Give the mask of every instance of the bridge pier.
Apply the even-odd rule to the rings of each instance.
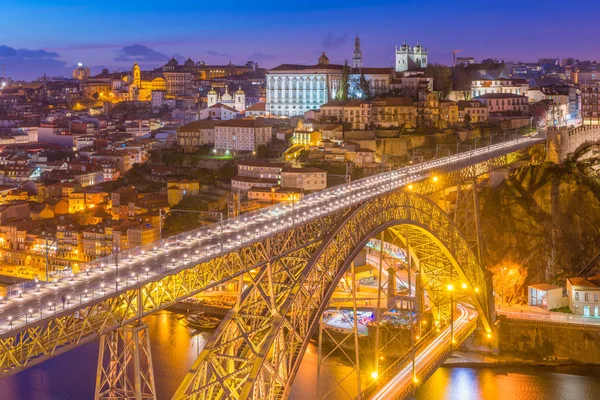
[[[100,341],[96,382],[95,400],[121,399],[128,400],[157,400],[156,394],[154,376],[148,329],[148,324],[138,321],[101,336]],[[108,360],[106,367],[104,361],[107,356]]]

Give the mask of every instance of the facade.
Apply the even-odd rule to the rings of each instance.
[[[258,102],[249,107],[245,110],[245,116],[250,117],[257,117],[266,116],[266,104],[263,102]]]
[[[225,121],[228,120],[237,119],[240,114],[237,110],[229,106],[219,103],[213,105],[208,108],[201,110],[199,117],[200,120],[221,120]]]
[[[184,179],[180,180],[169,180],[167,184],[167,188],[168,200],[169,206],[173,206],[179,203],[184,197],[189,196],[198,195],[200,191],[200,185],[199,181]]]
[[[173,57],[169,62],[162,67],[162,74],[166,83],[166,89],[168,94],[175,95],[183,95],[191,92],[192,81],[197,75],[197,69],[193,61],[189,59],[182,65]]]
[[[80,81],[84,81],[90,78],[90,68],[86,67],[81,63],[78,63],[78,67],[74,70],[73,69],[72,77]]]
[[[212,120],[201,120],[192,122],[181,127],[177,131],[177,142],[179,146],[184,148],[187,151],[193,151],[200,146],[206,145],[213,146],[215,142],[215,125],[219,122]]]
[[[395,128],[402,127],[411,128],[415,127],[416,118],[417,114],[416,109],[411,98],[404,97],[377,98],[372,101],[372,108],[371,112],[372,124],[377,128]]]
[[[281,187],[287,189],[298,189],[304,191],[317,191],[325,189],[327,186],[327,172],[318,168],[291,168],[287,167],[282,169],[281,174]]]
[[[528,107],[529,100],[526,96],[522,95],[507,93],[490,93],[474,98],[487,107],[489,113],[502,113],[506,112],[521,113],[526,113],[529,109],[529,105]]]
[[[581,96],[581,116],[583,124],[590,125],[600,125],[600,82],[593,82],[591,83],[584,83],[580,84]]]
[[[239,112],[243,112],[246,108],[245,92],[240,88],[232,95],[228,92],[228,87],[226,84],[225,89],[225,93],[222,95],[213,89],[208,92],[207,99],[207,105],[209,108],[219,103],[231,107]]]
[[[481,79],[471,81],[470,98],[472,99],[479,96],[492,93],[509,93],[519,95],[525,95],[530,86],[525,79],[513,79],[497,78],[499,79],[485,80]]]
[[[484,122],[488,120],[488,109],[485,105],[480,102],[476,100],[472,100],[468,101],[458,101],[458,118],[459,122],[465,122],[465,116],[469,114],[471,123],[477,123]]]
[[[428,49],[423,47],[417,42],[416,46],[412,47],[407,45],[406,40],[401,47],[396,46],[395,57],[396,60],[395,65],[395,71],[398,72],[412,71],[427,68],[428,60]]]
[[[563,306],[563,289],[558,286],[550,284],[537,284],[528,286],[528,305],[542,308],[543,309],[550,310],[557,309]]]
[[[301,115],[310,110],[316,110],[322,105],[334,100],[341,84],[344,66],[340,64],[330,64],[327,56],[323,53],[319,58],[316,65],[283,64],[268,71],[266,79],[266,113],[272,116],[288,116]],[[377,68],[363,67],[362,52],[360,48],[360,39],[356,37],[353,61],[348,80],[350,97],[360,98],[362,94],[358,86],[361,75],[365,76],[372,96],[384,95],[389,92],[394,68]],[[426,51],[419,46],[419,50],[411,50],[411,55],[416,51],[425,53],[418,56],[419,64],[426,66]],[[411,69],[418,58],[411,56],[405,60],[410,60]]]
[[[272,126],[268,124],[261,119],[245,119],[239,120],[224,121],[215,126],[215,149],[228,151],[256,151],[259,146],[264,145],[268,145],[272,139]]]
[[[369,126],[371,118],[371,105],[368,101],[356,99],[347,102],[337,101],[331,101],[321,106],[321,117],[332,123],[339,123],[343,122],[349,124],[353,130],[354,129],[364,130]]]
[[[135,62],[132,71],[133,82],[129,86],[129,95],[132,100],[147,101],[152,101],[153,95],[152,96],[153,91],[166,91],[168,84],[164,77],[150,73],[143,76],[140,66]]]
[[[578,315],[582,315],[587,317],[591,316],[600,317],[600,276],[596,276],[588,279],[582,277],[568,278],[567,281],[567,293],[569,301],[569,306],[573,314]]]

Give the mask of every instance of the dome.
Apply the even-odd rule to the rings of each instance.
[[[217,95],[217,93],[214,89],[214,87],[211,87],[211,89],[208,93],[208,95]]]
[[[410,48],[409,44],[408,46],[405,40],[402,46],[401,45],[401,50],[403,50],[408,51]]]
[[[244,95],[245,93],[241,88],[241,87],[240,85],[238,89],[235,93],[236,95],[241,94],[239,95]]]
[[[326,57],[325,52],[323,52],[321,56],[320,56],[318,60],[318,64],[328,65],[329,64],[329,60],[327,56]]]

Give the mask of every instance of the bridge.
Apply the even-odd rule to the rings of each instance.
[[[459,301],[469,305],[469,322],[475,314],[482,328],[490,335],[494,312],[490,281],[480,263],[479,251],[469,218],[460,218],[457,208],[453,219],[434,202],[446,188],[457,187],[457,205],[463,184],[491,171],[527,157],[528,148],[545,142],[544,138],[534,135],[495,144],[444,158],[402,168],[311,194],[292,204],[279,204],[168,238],[162,242],[122,252],[88,263],[80,274],[49,283],[12,288],[7,297],[0,300],[0,377],[11,375],[100,337],[96,398],[154,399],[155,389],[147,334],[143,317],[231,280],[250,280],[251,284],[243,292],[196,361],[175,395],[175,399],[234,398],[277,399],[287,397],[304,352],[338,283],[351,265],[354,258],[370,239],[387,232],[407,250],[408,258],[423,292],[427,293],[428,306],[442,328],[454,330],[455,323],[472,327],[462,316],[454,318],[454,305]],[[433,365],[431,359],[425,356],[419,360],[420,365]],[[424,308],[425,299],[414,299],[417,307]],[[461,288],[461,295],[455,298],[451,288]],[[462,338],[451,333],[452,344]]]

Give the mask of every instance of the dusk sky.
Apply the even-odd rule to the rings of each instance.
[[[161,65],[173,55],[216,64],[255,62],[264,67],[272,67],[282,63],[315,63],[320,51],[325,51],[332,62],[339,63],[351,58],[355,34],[360,34],[365,66],[391,66],[395,47],[405,40],[411,45],[419,41],[428,48],[431,62],[450,63],[452,49],[462,49],[461,56],[472,56],[479,60],[488,57],[510,60],[534,61],[541,57],[573,57],[581,59],[596,59],[600,53],[600,25],[597,21],[600,11],[600,2],[592,0],[569,2],[550,0],[524,0],[520,2],[475,2],[471,0],[415,0],[275,1],[229,2],[178,0],[173,2],[152,0],[104,0],[92,1],[2,0],[2,14],[0,18],[0,63],[5,64],[5,75],[17,79],[30,79],[43,74],[69,76],[74,65],[81,61],[96,72],[103,67],[129,69],[135,60],[145,68]]]

